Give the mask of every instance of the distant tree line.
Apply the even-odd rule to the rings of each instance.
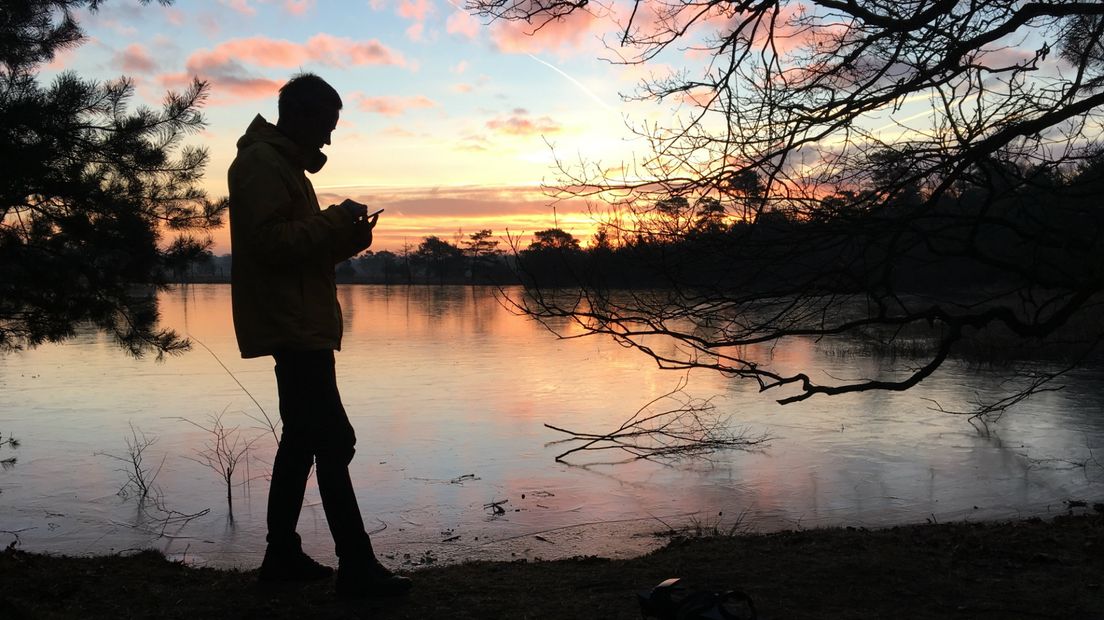
[[[887,153],[874,156],[876,172],[866,181],[814,200],[782,201],[767,196],[765,184],[749,172],[740,196],[725,198],[672,195],[601,225],[587,251],[574,246],[545,245],[558,250],[522,255],[518,265],[527,283],[561,286],[572,283],[597,290],[637,288],[726,291],[768,298],[801,295],[861,295],[883,291],[888,295],[937,293],[946,299],[963,301],[1034,287],[1050,290],[1095,291],[1099,288],[1104,212],[1099,198],[1104,187],[1104,154],[1067,166],[1030,166],[1011,161],[987,163],[984,183],[964,179],[933,200],[930,189],[905,179],[911,170]]]
[[[603,223],[586,245],[559,227],[536,232],[527,244],[514,239],[504,244],[488,228],[452,241],[433,235],[398,250],[369,251],[337,266],[338,282],[384,284],[523,284],[531,288],[584,286],[596,290],[657,288],[743,291],[748,293],[785,295],[797,289],[816,294],[859,294],[881,287],[903,293],[977,294],[1020,285],[1027,281],[1074,287],[1077,279],[1096,278],[1104,213],[1097,199],[1104,187],[1104,156],[1063,169],[1026,167],[1007,162],[989,169],[990,187],[964,183],[931,206],[923,187],[898,182],[908,172],[887,155],[876,158],[879,172],[866,183],[822,197],[815,204],[771,203],[760,180],[748,174],[738,205],[712,197],[667,196],[619,223]],[[205,253],[168,277],[178,282],[229,282],[231,257]],[[908,221],[909,225],[885,236],[884,222]],[[1030,252],[1024,241],[1029,232],[1034,244]],[[1003,184],[1020,188],[1012,193],[998,187]],[[880,263],[885,270],[868,269]]]
[[[501,285],[522,283],[524,274],[538,273],[541,281],[566,281],[567,274],[561,273],[567,256],[572,264],[586,254],[573,234],[558,228],[537,231],[528,245],[508,245],[495,238],[492,230],[484,229],[466,236],[459,235],[452,241],[433,235],[424,237],[417,246],[408,245],[398,250],[368,251],[338,265],[336,270],[338,283],[395,284],[486,284]],[[175,282],[230,282],[232,254],[216,256],[206,251],[193,254],[188,261],[177,263],[166,269],[165,277]]]

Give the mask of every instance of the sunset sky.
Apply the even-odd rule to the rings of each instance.
[[[398,249],[432,234],[451,240],[488,228],[500,239],[508,233],[527,243],[534,232],[557,224],[586,242],[596,226],[584,203],[558,203],[554,211],[540,184],[556,181],[555,161],[599,163],[604,169],[617,169],[648,153],[648,145],[629,129],[647,123],[677,125],[676,114],[690,112],[690,101],[625,102],[621,94],[632,94],[642,79],[687,69],[696,74],[710,63],[698,44],[731,23],[731,16],[712,16],[661,55],[642,66],[610,62],[634,51],[620,48],[617,22],[625,23],[634,5],[627,0],[592,3],[598,16],[581,12],[537,30],[523,22],[484,22],[460,9],[460,0],[362,0],[341,3],[310,0],[200,0],[143,6],[136,0],[109,0],[97,12],[76,14],[89,37],[85,44],[59,55],[43,76],[71,68],[83,76],[104,80],[126,75],[136,82],[139,102],[158,104],[167,89],[182,89],[195,75],[211,82],[210,98],[203,109],[209,128],[191,140],[209,147],[210,161],[204,184],[213,196],[226,195],[225,172],[235,154],[235,142],[257,113],[275,122],[277,89],[296,71],[319,73],[341,92],[345,105],[324,170],[311,177],[324,207],[350,197],[386,210],[377,230],[375,249]],[[867,129],[899,137],[915,131],[931,131],[933,120],[927,94],[919,93],[870,113],[862,121]],[[1028,30],[995,42],[988,58],[1020,62],[1042,44]],[[791,50],[801,46],[804,33],[780,26],[775,44]],[[652,11],[664,3],[643,2],[633,25],[663,23]],[[1036,75],[1060,73],[1060,56],[1053,53]],[[215,232],[215,253],[230,252],[226,230]],[[803,8],[801,2],[785,6],[785,19]]]
[[[540,182],[553,180],[553,148],[560,157],[618,163],[642,146],[631,141],[626,122],[634,111],[619,98],[642,76],[640,69],[610,64],[595,23],[578,19],[552,26],[531,37],[525,24],[483,24],[447,0],[377,0],[341,3],[285,0],[202,0],[143,6],[135,0],[112,0],[95,12],[76,15],[89,36],[84,45],[59,55],[47,73],[70,68],[89,78],[111,79],[125,74],[136,81],[140,101],[157,104],[167,89],[180,89],[194,74],[211,81],[211,97],[204,108],[208,130],[192,140],[209,146],[210,162],[204,184],[213,195],[226,194],[225,172],[235,153],[234,143],[257,112],[275,122],[277,88],[298,70],[316,72],[339,89],[345,104],[326,167],[312,178],[324,206],[348,196],[388,208],[378,228],[376,249],[396,249],[406,240],[416,245],[428,233],[452,239],[459,228],[466,234],[488,227],[496,234],[529,234],[554,224],[550,200],[539,191]],[[556,217],[560,226],[585,239],[594,225],[578,206],[558,205]],[[229,251],[226,232],[215,234],[216,254]]]

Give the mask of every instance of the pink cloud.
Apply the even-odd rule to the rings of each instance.
[[[466,71],[469,66],[468,62],[464,60],[461,60],[449,70],[456,75],[461,75]]]
[[[976,58],[976,62],[982,62],[989,67],[1000,68],[1012,66],[1023,66],[1027,64],[1035,58],[1035,51],[1021,47],[1001,47],[994,49],[984,49],[979,52]]]
[[[804,3],[798,2],[792,4],[782,5],[766,13],[764,19],[758,22],[753,20],[743,25],[749,14],[743,12],[732,14],[720,7],[715,7],[701,23],[718,29],[721,36],[730,37],[735,30],[739,36],[751,40],[753,46],[770,49],[781,56],[805,49],[817,49],[845,32],[846,27],[843,23],[825,20],[809,21],[808,8]]]
[[[115,61],[125,73],[154,73],[157,69],[157,64],[150,56],[146,49],[140,44],[135,43],[128,46],[121,52],[116,55]]]
[[[596,15],[583,11],[576,11],[561,19],[553,20],[543,24],[501,20],[493,22],[491,26],[491,39],[499,51],[510,53],[536,53],[544,51],[582,51],[582,42],[593,37],[604,22]]]
[[[163,12],[168,23],[174,26],[182,26],[185,22],[184,12],[179,9],[170,7],[163,7]]]
[[[233,10],[243,15],[251,16],[256,14],[256,9],[251,6],[250,5],[248,0],[221,0],[221,3]]]
[[[428,0],[400,0],[397,13],[402,17],[420,22],[424,21],[431,10]]]
[[[411,41],[423,41],[424,22],[415,22],[406,29],[405,33]]]
[[[391,137],[406,138],[416,137],[417,134],[403,127],[392,125],[380,131],[378,134]]]
[[[713,99],[717,97],[715,92],[709,89],[702,88],[695,90],[687,90],[676,94],[676,99],[685,104],[700,108],[704,108],[714,104]]]
[[[650,62],[645,64],[631,64],[616,66],[614,69],[619,80],[623,81],[640,83],[642,81],[650,81],[661,80],[670,76],[676,72],[674,68],[669,64],[656,62],[654,63]]]
[[[248,100],[275,97],[284,82],[265,78],[248,76],[241,73],[227,72],[219,74],[198,74],[200,78],[209,81],[212,87],[212,99],[210,105],[219,105],[233,103],[242,100]],[[181,89],[190,85],[193,78],[197,74],[189,73],[171,73],[159,76],[158,80],[163,87],[175,89]]]
[[[454,142],[454,148],[457,150],[473,152],[487,152],[491,150],[491,144],[486,137],[477,135],[468,135],[461,138],[460,142]]]
[[[192,75],[211,81],[214,103],[225,103],[227,99],[234,100],[273,97],[283,82],[255,75],[249,67],[282,68],[296,68],[312,62],[337,67],[368,65],[391,65],[406,66],[405,58],[376,41],[355,41],[326,34],[318,34],[302,44],[260,37],[232,40],[221,43],[210,50],[200,50],[192,54],[186,62],[186,72],[161,76],[160,81],[165,86],[179,88],[190,82]],[[430,107],[417,98],[400,102],[406,105],[395,108],[381,104],[380,113],[395,114],[411,107]]]
[[[437,107],[437,103],[426,97],[421,95],[409,97],[387,96],[369,97],[357,93],[354,97],[359,108],[364,111],[389,116],[399,116],[412,109]]]
[[[486,122],[486,126],[493,131],[503,134],[521,136],[539,135],[559,132],[563,128],[548,116],[536,118],[531,117],[525,109],[515,109],[509,116],[496,118]]]
[[[97,26],[111,30],[120,35],[126,37],[132,37],[138,33],[138,29],[133,25],[125,22],[119,19],[105,18],[98,20]]]
[[[200,14],[199,21],[203,33],[209,38],[215,38],[221,31],[221,25],[213,15],[208,13]]]
[[[451,90],[458,93],[468,93],[475,89],[472,84],[464,83],[457,83],[452,86]]]
[[[315,4],[315,0],[285,0],[284,5],[284,10],[290,14],[298,16],[303,15],[312,9]]]
[[[68,47],[55,52],[53,58],[46,64],[46,68],[51,70],[58,71],[69,68],[72,62],[77,55],[77,47]],[[87,43],[99,43],[99,40],[93,37],[89,37]]]
[[[474,38],[478,35],[481,23],[465,11],[455,11],[446,19],[446,31],[451,34],[458,34],[470,39]]]
[[[364,41],[355,41],[326,34],[318,34],[302,44],[262,37],[254,37],[223,42],[211,50],[201,50],[192,54],[187,61],[188,71],[193,73],[218,72],[221,68],[249,62],[262,67],[295,68],[311,62],[337,67],[368,65],[407,65],[404,58],[376,40]]]

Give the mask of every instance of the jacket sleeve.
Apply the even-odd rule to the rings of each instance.
[[[259,258],[272,265],[283,265],[313,260],[329,256],[338,248],[348,246],[353,230],[353,220],[345,210],[335,206],[309,216],[293,219],[292,215],[295,210],[294,198],[289,191],[278,164],[255,150],[238,170],[231,189],[240,208],[249,214],[249,229],[248,238]]]

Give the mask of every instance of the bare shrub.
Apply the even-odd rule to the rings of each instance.
[[[246,462],[250,446],[260,437],[245,440],[238,426],[228,427],[223,421],[226,409],[218,414],[210,416],[206,426],[188,419],[182,420],[208,433],[208,438],[204,447],[195,451],[196,456],[187,458],[207,467],[216,473],[225,485],[229,520],[233,522],[233,495],[234,477],[240,465]]]
[[[160,499],[161,493],[159,488],[155,486],[155,481],[165,462],[166,456],[164,454],[155,469],[146,464],[146,451],[158,441],[156,436],[149,436],[129,422],[130,436],[125,437],[127,449],[126,454],[121,456],[99,451],[95,455],[108,457],[124,464],[118,471],[125,473],[127,480],[117,493],[124,498],[133,495],[137,497],[139,502],[145,502],[153,494],[156,499]]]

